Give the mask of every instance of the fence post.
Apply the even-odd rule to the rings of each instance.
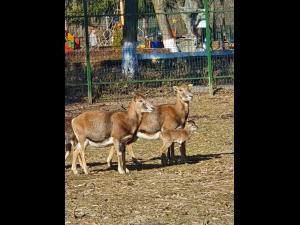
[[[205,15],[206,25],[206,50],[207,54],[208,72],[208,79],[209,91],[210,95],[213,95],[213,82],[212,69],[212,65],[211,48],[211,36],[209,22],[210,24],[209,17],[209,13],[208,0],[204,0]]]
[[[87,4],[87,0],[83,0],[84,18],[85,39],[86,45],[86,72],[87,76],[88,94],[88,103],[91,104],[92,104],[92,90],[91,73],[90,57],[89,44],[89,39],[88,26],[89,22],[88,21]]]

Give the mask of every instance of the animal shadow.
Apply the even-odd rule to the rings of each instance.
[[[141,161],[143,160],[140,160],[141,164],[136,164],[132,163],[127,165],[127,168],[130,170],[144,170],[161,168],[165,167],[160,164],[162,163],[147,163],[150,161],[156,160],[160,160],[160,157],[154,157],[152,158],[147,160]],[[187,160],[186,163],[189,164],[194,164],[198,163],[202,161],[209,160],[217,158],[221,158],[224,155],[231,154],[235,154],[232,152],[228,152],[224,153],[206,154],[198,154],[190,156],[187,156]],[[181,162],[181,158],[180,156],[176,156],[175,159],[175,163],[172,164],[167,166],[175,166],[179,164],[184,164]],[[143,162],[148,162],[146,163]]]
[[[198,154],[190,156],[187,157],[187,163],[190,164],[194,164],[198,163],[202,161],[209,160],[217,158],[221,158],[224,155],[231,154],[235,154],[232,152],[227,152],[225,153],[206,154]],[[180,156],[176,156],[179,158],[180,160]]]
[[[202,161],[209,160],[217,158],[221,158],[223,156],[221,155],[234,154],[233,152],[226,152],[224,153],[206,154],[199,154],[188,156],[187,155],[187,159],[186,163],[189,164],[194,164],[198,163]],[[173,165],[179,164],[183,164],[183,163],[180,156],[175,156],[175,164]],[[156,160],[160,160],[160,157],[154,157],[148,160],[149,161]]]
[[[91,163],[87,163],[88,168],[96,167],[97,166],[106,165],[107,163],[93,162]],[[65,169],[70,169],[72,165],[70,164],[66,165],[65,164]],[[77,167],[79,167],[79,164],[77,164]]]
[[[139,159],[139,163],[132,162],[128,162],[126,166],[131,171],[135,170],[139,171],[143,170],[156,169],[165,167],[165,166],[162,166],[160,162],[158,163],[148,163],[149,161],[160,160],[160,157],[154,157],[147,160],[143,160]],[[199,154],[188,156],[187,155],[187,159],[186,163],[189,164],[194,164],[198,163],[202,161],[214,159],[219,158],[221,158],[223,155],[234,154],[233,152],[227,152],[225,153],[205,154]],[[92,169],[92,171],[93,172],[100,172],[113,170],[117,171],[117,162],[112,162],[111,167],[108,168],[94,169],[91,168],[94,167],[102,165],[106,165],[106,163],[94,162],[92,163],[87,163],[88,167]],[[175,159],[175,163],[172,164],[167,166],[166,167],[172,166],[175,166],[179,164],[182,164],[180,156],[176,156]],[[71,168],[71,165],[66,165],[65,168]]]

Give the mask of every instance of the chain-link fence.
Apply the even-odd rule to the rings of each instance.
[[[172,85],[182,82],[188,82],[201,86],[214,87],[225,84],[233,84],[234,72],[234,30],[233,1],[218,0],[103,0],[65,0],[65,96],[66,103],[77,101],[91,100],[101,101],[124,98],[132,91],[138,90],[156,95],[165,95],[166,91],[171,89]],[[134,52],[129,54],[136,57],[137,64],[134,68],[135,72],[130,77],[124,69],[126,62],[126,36],[133,34],[135,35]],[[131,31],[132,26],[125,25],[132,15],[137,20],[135,30]],[[131,11],[136,7],[136,15]],[[209,20],[209,29],[206,27]]]

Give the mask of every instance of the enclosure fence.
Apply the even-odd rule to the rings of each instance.
[[[172,86],[181,83],[193,83],[195,87],[206,87],[211,94],[220,85],[232,85],[234,81],[234,21],[233,0],[134,0],[65,0],[65,103],[80,102],[86,101],[90,103],[97,101],[109,101],[113,99],[122,99],[128,97],[132,91],[137,91],[154,96],[164,96],[172,92]],[[135,39],[132,46],[127,40],[131,36]]]

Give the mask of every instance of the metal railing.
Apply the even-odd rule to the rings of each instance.
[[[194,84],[207,86],[210,93],[219,85],[228,84],[232,85],[234,81],[234,40],[233,1],[222,1],[223,5],[218,1],[204,0],[204,8],[202,18],[208,28],[200,28],[190,32],[183,18],[189,18],[193,21],[198,18],[199,10],[184,10],[174,9],[164,11],[179,52],[173,52],[169,49],[158,46],[163,38],[160,31],[157,17],[151,1],[145,1],[148,5],[138,14],[137,41],[137,48],[136,53],[138,61],[138,73],[130,79],[122,74],[122,60],[126,60],[122,56],[122,28],[117,29],[117,25],[121,22],[121,17],[127,15],[119,11],[119,1],[106,1],[111,3],[115,2],[115,5],[111,5],[101,12],[97,12],[96,1],[82,0],[82,4],[78,3],[77,7],[66,7],[66,30],[81,44],[65,53],[65,95],[66,103],[76,101],[103,101],[115,98],[121,99],[132,91],[150,92],[154,95],[164,95],[167,90],[171,90],[172,85],[182,82],[190,82]],[[89,33],[94,29],[97,38],[98,46],[90,46]],[[194,28],[198,25],[191,23]]]

